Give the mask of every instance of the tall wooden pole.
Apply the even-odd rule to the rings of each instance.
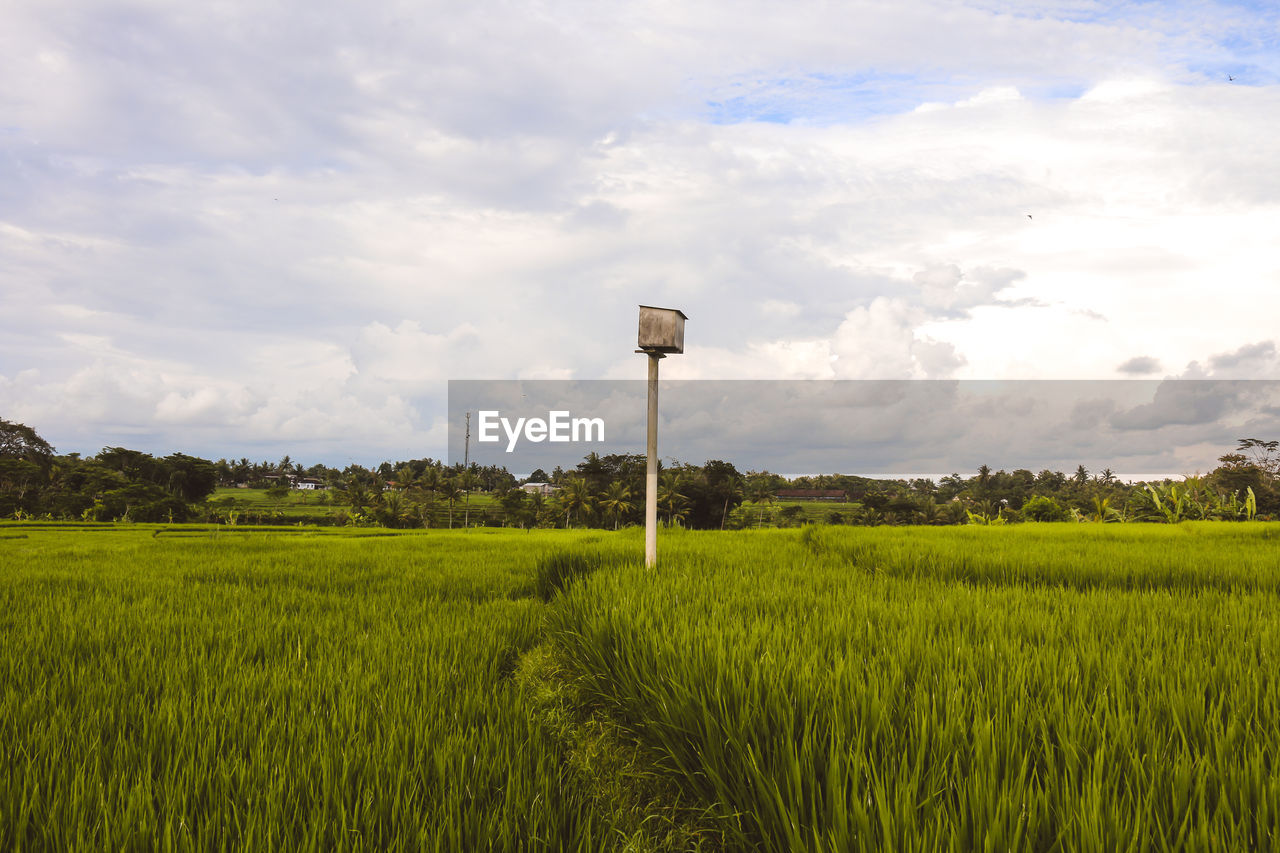
[[[466,489],[464,500],[464,529],[469,530],[469,504],[470,490],[469,457],[470,419],[470,412],[466,412],[466,431],[464,447],[464,463],[462,484]]]
[[[640,310],[636,352],[645,354],[649,357],[648,372],[648,412],[647,435],[645,562],[647,569],[656,566],[657,548],[658,455],[657,450],[659,361],[668,353],[682,353],[685,315],[680,310],[641,305]]]
[[[657,553],[657,511],[658,477],[657,437],[658,419],[658,390],[659,360],[665,357],[661,352],[648,351],[648,403],[646,493],[645,514],[646,519],[645,538],[645,566],[650,569],[656,565]]]

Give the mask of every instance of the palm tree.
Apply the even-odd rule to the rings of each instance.
[[[629,512],[635,507],[631,499],[631,492],[621,481],[614,481],[603,495],[599,499],[600,506],[614,515],[616,531],[618,528],[621,514]]]
[[[988,465],[983,464],[977,469],[976,486],[976,490],[979,496],[985,497],[991,482],[991,470]]]
[[[730,476],[720,481],[716,489],[716,494],[724,498],[720,528],[724,529],[729,510],[729,502],[734,501],[740,501],[744,494],[743,482],[740,477]]]
[[[342,491],[341,496],[345,501],[353,510],[358,512],[367,506],[370,501],[370,496],[367,489],[357,480],[353,478],[347,482],[345,487]]]
[[[437,500],[435,491],[422,490],[417,494],[417,499],[412,506],[412,511],[415,512],[422,525],[423,528],[429,528],[433,511]]]
[[[566,527],[568,527],[571,517],[580,520],[583,512],[592,509],[592,499],[586,481],[580,477],[573,477],[566,482],[560,491],[558,497],[566,515]]]
[[[522,521],[527,522],[526,526],[530,527],[535,526],[540,522],[547,504],[544,496],[540,493],[536,493],[529,496],[527,507],[522,510]]]
[[[772,486],[763,479],[758,479],[749,486],[748,497],[756,504],[758,509],[757,528],[762,524],[764,506],[773,502],[775,498]]]
[[[919,517],[923,524],[934,525],[939,524],[942,516],[942,511],[933,495],[928,495],[920,506],[919,513]]]
[[[679,491],[683,487],[684,482],[680,475],[675,472],[664,472],[660,482],[657,499],[658,508],[665,511],[668,524],[674,523],[678,520],[683,520],[685,511],[688,506],[688,497]]]
[[[405,500],[400,492],[388,492],[382,498],[382,514],[389,522],[388,527],[399,527],[406,513]]]
[[[447,478],[442,480],[437,490],[441,496],[448,502],[449,510],[449,520],[448,524],[450,529],[452,528],[452,514],[455,503],[462,497],[462,490],[454,478]]]

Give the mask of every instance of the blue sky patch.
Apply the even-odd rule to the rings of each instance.
[[[906,74],[883,74],[872,71],[858,74],[811,73],[793,76],[763,77],[737,82],[721,87],[718,97],[705,101],[705,120],[720,125],[756,122],[824,125],[859,122],[876,116],[910,111],[940,89],[951,91],[952,85],[943,81],[926,81]]]

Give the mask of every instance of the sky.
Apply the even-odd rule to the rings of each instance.
[[[1156,480],[1208,473],[1226,451],[1235,451],[1238,438],[1280,434],[1280,381],[1178,378],[1135,380],[662,380],[659,384],[659,454],[665,464],[719,459],[741,463],[740,470],[767,470],[787,476],[838,472],[890,478],[938,480],[950,474],[972,475],[980,467],[1075,472],[1081,464],[1094,476],[1108,470],[1122,480]],[[519,477],[571,467],[589,454],[645,454],[647,382],[634,380],[465,380],[449,382],[449,461],[501,466]]]
[[[360,464],[447,454],[447,380],[640,379],[646,367],[634,348],[638,303],[681,308],[688,316],[685,353],[662,363],[670,379],[1280,379],[1280,10],[1262,2],[634,2],[115,2],[5,1],[0,17],[0,417],[29,424],[63,453],[124,446],[151,452]]]

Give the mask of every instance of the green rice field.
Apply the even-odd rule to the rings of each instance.
[[[1280,523],[1168,525],[1030,524],[1006,527],[814,528],[728,532],[664,531],[659,569],[638,566],[642,531],[392,531],[356,529],[0,524],[0,850],[226,850],[1275,850],[1280,830]]]

